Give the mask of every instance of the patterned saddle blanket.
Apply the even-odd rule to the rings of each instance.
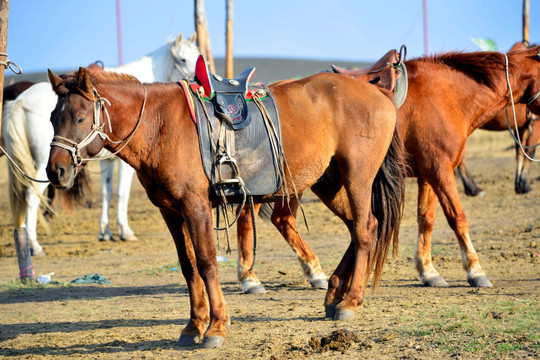
[[[276,105],[268,89],[263,85],[247,87],[256,69],[250,67],[236,78],[227,79],[209,72],[205,60],[201,55],[197,63],[194,81],[189,84],[185,81],[180,82],[186,95],[193,120],[196,124],[199,138],[201,156],[205,172],[214,190],[216,195],[229,197],[267,195],[275,192],[282,186],[283,174],[283,155],[281,149],[281,129]]]

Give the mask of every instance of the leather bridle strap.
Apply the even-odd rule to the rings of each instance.
[[[72,161],[75,166],[81,165],[84,161],[103,160],[110,158],[114,156],[124,149],[132,138],[137,129],[140,124],[145,107],[147,96],[147,90],[145,85],[143,83],[144,93],[144,98],[140,114],[134,129],[126,139],[118,141],[113,141],[103,129],[104,124],[101,124],[101,112],[104,112],[108,122],[109,132],[112,133],[112,128],[109,114],[106,105],[111,105],[107,99],[100,96],[95,88],[92,91],[94,95],[94,102],[93,123],[89,134],[82,140],[78,143],[70,139],[57,135],[54,136],[50,145],[51,147],[56,146],[66,150],[72,155]],[[118,150],[104,158],[82,158],[80,151],[83,148],[89,145],[96,137],[97,135],[103,140],[107,140],[112,143],[117,144],[125,143],[119,150]]]

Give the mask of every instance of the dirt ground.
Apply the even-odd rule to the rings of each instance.
[[[4,192],[0,207],[0,358],[35,359],[66,359],[71,358],[107,359],[189,358],[200,359],[288,359],[293,358],[342,359],[346,358],[407,359],[540,358],[540,258],[540,194],[540,166],[531,166],[532,193],[517,196],[513,190],[514,154],[508,134],[482,132],[472,136],[468,156],[470,169],[477,182],[487,192],[484,197],[471,198],[464,195],[460,184],[461,198],[469,222],[472,239],[484,269],[494,286],[488,290],[468,287],[454,235],[439,208],[433,243],[434,264],[450,285],[446,288],[425,288],[419,282],[412,261],[416,238],[416,180],[408,179],[404,220],[401,229],[399,257],[387,261],[382,281],[374,293],[369,289],[355,319],[347,322],[324,320],[324,290],[311,289],[303,277],[295,255],[272,227],[260,220],[256,272],[268,291],[264,295],[243,295],[236,280],[236,243],[232,243],[233,254],[225,254],[225,238],[222,234],[218,255],[227,257],[227,261],[220,262],[220,280],[232,321],[225,344],[219,349],[178,348],[175,343],[189,316],[189,303],[185,282],[179,270],[173,242],[156,208],[151,205],[138,181],[134,179],[129,211],[130,223],[139,238],[139,242],[99,242],[97,238],[99,213],[99,174],[95,165],[91,165],[95,204],[92,208],[60,213],[51,224],[51,233],[47,234],[40,227],[38,237],[48,256],[32,258],[37,274],[55,273],[53,284],[28,286],[17,283],[18,266],[12,235],[12,223],[7,200],[6,159],[0,159],[0,187]],[[300,231],[319,258],[326,274],[331,275],[349,242],[345,227],[310,193],[303,202],[311,232],[301,226]],[[96,272],[111,282],[106,285],[69,285],[72,279]]]

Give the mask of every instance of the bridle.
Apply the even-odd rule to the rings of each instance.
[[[510,122],[508,119],[508,112],[506,112],[508,128],[511,135],[516,143],[519,147],[525,157],[529,160],[535,162],[540,162],[540,159],[535,159],[531,157],[526,153],[525,149],[531,149],[540,146],[540,143],[532,146],[527,146],[522,144],[518,129],[515,111],[515,106],[509,76],[509,63],[507,55],[503,53],[505,60],[505,69],[507,84],[509,90],[511,102],[515,132],[515,136],[511,128]],[[533,103],[540,95],[540,91],[539,91],[533,95],[526,104],[527,106]],[[540,59],[540,51],[536,54]]]
[[[101,160],[111,158],[125,148],[132,138],[140,124],[145,107],[147,96],[147,89],[143,83],[144,93],[144,98],[141,110],[136,124],[130,135],[124,139],[119,141],[113,141],[104,130],[104,126],[106,121],[108,123],[109,132],[112,133],[112,128],[109,114],[106,105],[112,106],[106,98],[100,96],[95,88],[91,89],[94,98],[93,123],[90,131],[86,137],[78,143],[72,140],[59,135],[55,135],[50,145],[52,147],[56,146],[66,150],[71,154],[72,162],[75,167],[82,165],[84,161]],[[105,157],[95,158],[83,158],[81,154],[81,150],[90,144],[97,136],[114,144],[118,144],[125,143],[122,147],[113,153]],[[101,123],[101,111],[105,114],[106,120],[105,122]]]

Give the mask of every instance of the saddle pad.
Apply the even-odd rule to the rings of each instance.
[[[261,111],[253,101],[247,101],[248,111],[252,117],[249,126],[234,131],[235,154],[233,156],[236,161],[239,171],[239,175],[244,182],[249,195],[253,196],[270,194],[276,192],[281,186],[278,166],[282,166],[274,156],[272,150],[270,136],[274,137],[274,133],[269,133],[265,124]],[[219,195],[219,188],[223,190],[226,196],[239,196],[243,194],[237,185],[218,185],[213,153],[212,144],[217,142],[220,125],[219,115],[216,111],[213,102],[201,100],[194,96],[197,121],[197,129],[199,136],[200,150],[205,172],[215,191],[216,195]],[[278,114],[274,100],[267,91],[267,96],[262,100],[276,129],[277,137],[276,141],[281,144],[281,132]],[[233,172],[228,166],[222,169],[222,178],[228,178]],[[210,118],[207,118],[203,108],[203,103]],[[210,127],[214,133],[210,134]]]

